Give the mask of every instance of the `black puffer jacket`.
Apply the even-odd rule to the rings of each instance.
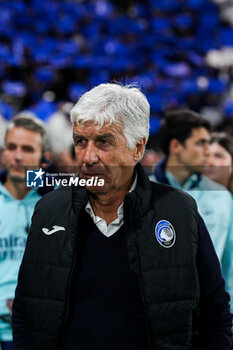
[[[193,349],[194,336],[198,319],[199,301],[199,283],[196,265],[196,259],[198,243],[198,216],[194,200],[182,192],[168,186],[150,182],[139,164],[137,167],[138,179],[136,190],[126,195],[124,202],[124,217],[128,238],[128,250],[130,266],[138,275],[147,318],[151,350],[166,349],[187,350]],[[38,350],[53,350],[58,349],[59,335],[65,324],[69,306],[69,286],[76,257],[76,244],[79,237],[79,215],[88,200],[88,192],[83,188],[58,189],[39,201],[36,207],[23,261],[21,266],[15,302],[13,320],[16,343],[15,350],[25,349],[25,344],[22,348],[16,338],[22,333],[29,339],[30,345],[27,349]],[[173,236],[174,244],[168,248],[160,244],[156,238],[155,227],[162,220],[167,220],[174,227]],[[62,226],[66,230],[61,230],[51,235],[43,234],[42,227],[51,230],[54,225]],[[17,319],[21,311],[21,320]]]

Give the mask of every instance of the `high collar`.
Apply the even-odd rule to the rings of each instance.
[[[139,211],[142,216],[148,211],[150,201],[151,197],[151,184],[149,179],[143,167],[140,163],[138,163],[135,168],[135,172],[136,171],[138,176],[137,185],[134,191],[133,191],[129,193],[125,196],[125,200],[129,200],[130,204],[131,207],[134,212]]]
[[[0,171],[0,182],[3,184],[6,180],[7,175],[5,170],[1,170],[3,171]]]
[[[42,196],[50,192],[55,188],[52,187],[41,187],[33,189],[29,192],[33,191],[33,192],[37,191],[37,193],[41,196]],[[2,183],[2,185],[3,185],[7,178],[7,173],[4,169],[3,171],[0,171],[0,183]],[[26,182],[25,185],[26,187]]]
[[[34,198],[38,198],[38,193],[37,189],[32,189],[28,192],[25,195],[22,199],[18,199],[13,196],[4,185],[4,182],[6,181],[1,181],[2,179],[0,174],[0,194],[3,195],[6,200],[11,201],[17,201],[22,203],[26,203],[32,199]]]
[[[167,158],[165,158],[158,162],[155,169],[155,174],[157,181],[162,183],[170,185],[169,184],[169,182],[166,176],[166,170]]]
[[[84,188],[86,187],[74,186],[73,184],[72,189],[72,205],[74,213],[78,215],[83,206],[88,202],[90,195],[90,193]]]
[[[192,174],[186,181],[184,185],[182,186],[183,185],[178,186],[178,181],[175,177],[175,176],[170,173],[171,174],[170,181],[166,172],[167,158],[163,158],[157,165],[155,169],[155,174],[157,181],[166,184],[181,188],[181,189],[190,190],[196,188],[200,182],[202,178],[202,175],[197,173]],[[172,176],[177,181],[171,181]]]

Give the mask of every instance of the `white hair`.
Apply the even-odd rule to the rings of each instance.
[[[126,85],[106,83],[99,85],[82,95],[71,111],[71,122],[80,125],[82,125],[87,122],[93,121],[101,128],[105,124],[109,125],[114,124],[123,125],[123,133],[126,138],[128,147],[132,149],[138,142],[144,138],[148,141],[149,133],[149,126],[150,106],[144,94],[133,84]]]

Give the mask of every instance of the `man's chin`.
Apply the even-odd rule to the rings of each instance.
[[[204,165],[199,165],[195,167],[193,167],[193,169],[192,173],[196,173],[201,175],[205,172],[206,166]]]
[[[105,177],[101,174],[88,175],[86,174],[81,174],[80,177],[80,182],[83,181],[85,181],[85,189],[94,194],[102,194],[107,192],[108,188],[109,187]]]
[[[86,185],[85,187],[87,191],[89,191],[91,194],[96,195],[102,195],[108,193],[108,188],[107,190],[106,186],[90,186]]]
[[[21,182],[26,181],[26,175],[24,174],[15,174],[9,173],[9,176],[12,181],[17,182]]]

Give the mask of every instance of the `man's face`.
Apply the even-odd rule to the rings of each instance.
[[[204,170],[207,163],[208,158],[209,154],[209,147],[210,135],[207,129],[201,127],[193,129],[191,136],[187,139],[183,145],[181,143],[179,146],[179,152],[177,153],[177,157],[181,166],[185,166],[190,172],[190,174],[197,172],[202,174]]]
[[[37,132],[26,129],[22,127],[13,127],[8,132],[6,140],[6,144],[3,150],[2,158],[3,164],[7,170],[7,174],[12,180],[17,181],[25,181],[25,167],[38,168],[40,164],[40,160],[42,155],[42,140],[41,135]]]
[[[104,126],[100,128],[92,122],[87,122],[82,127],[75,124],[73,129],[75,150],[77,162],[80,178],[84,178],[87,179],[94,176],[104,179],[105,183],[104,187],[88,187],[88,190],[94,193],[112,193],[122,191],[127,191],[129,186],[131,185],[135,162],[140,160],[144,146],[144,142],[140,145],[136,146],[132,149],[128,148],[126,139],[123,134],[123,130],[121,126],[117,125]]]

